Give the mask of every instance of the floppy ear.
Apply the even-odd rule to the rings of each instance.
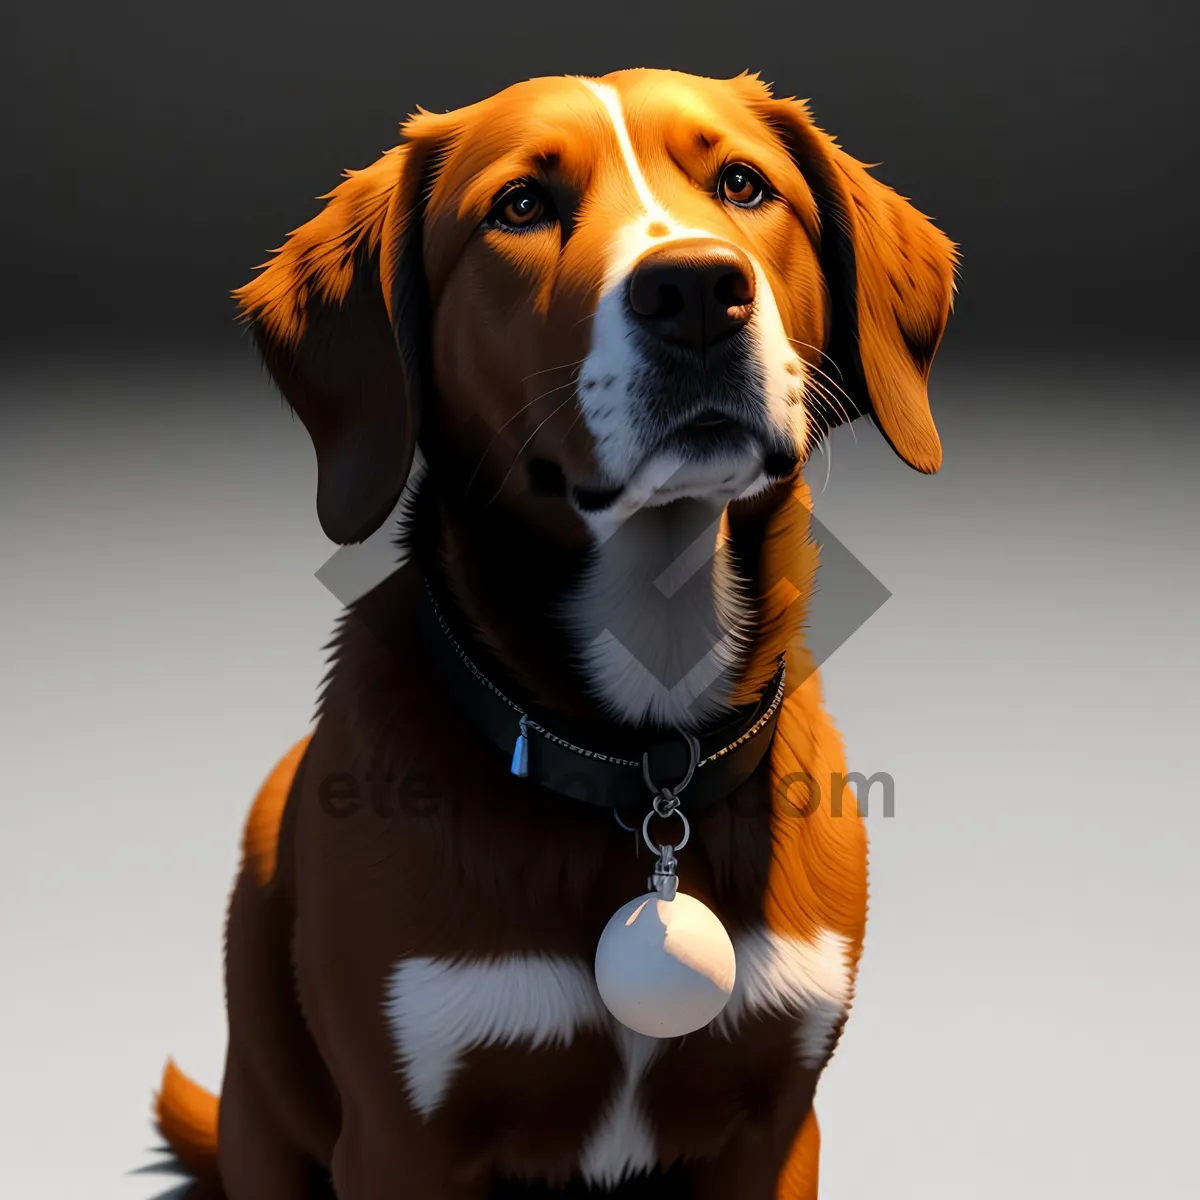
[[[831,326],[827,356],[831,369],[862,413],[870,413],[892,448],[911,466],[925,473],[937,472],[942,460],[941,443],[931,415],[927,390],[928,375],[952,306],[957,247],[908,201],[870,175],[866,166],[843,151],[834,140],[813,124],[805,102],[794,100],[770,100],[766,118],[783,137],[815,197],[821,221],[820,260],[830,294]]]
[[[367,169],[346,172],[345,180],[326,196],[323,211],[290,235],[255,279],[233,293],[251,325],[267,368],[311,436],[318,463],[317,511],[324,533],[337,543],[359,542],[379,528],[399,499],[411,465],[418,435],[427,353],[428,302],[421,259],[420,214],[427,146],[415,141],[391,149]]]

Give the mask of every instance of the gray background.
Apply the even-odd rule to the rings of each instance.
[[[947,3],[790,6],[639,5],[393,8],[339,5],[27,6],[13,15],[0,66],[5,131],[0,346],[0,762],[0,1195],[147,1200],[170,1181],[126,1172],[152,1160],[146,1106],[166,1053],[214,1087],[224,1051],[220,936],[245,808],[270,764],[307,728],[337,601],[313,576],[332,551],[314,520],[312,453],[229,322],[228,290],[314,207],[311,197],[392,142],[396,121],[416,104],[448,109],[529,74],[660,64],[725,75],[750,67],[813,101],[819,120],[963,242],[962,296],[932,388],[947,464],[933,480],[908,472],[870,429],[843,431],[811,471],[820,519],[895,595],[826,665],[827,695],[856,769],[895,776],[896,816],[872,815],[872,915],[855,1016],[818,1097],[825,1137],[823,1197],[944,1200],[1194,1195],[1194,1083],[1200,1063],[1196,1025],[1197,649],[1197,370],[1187,298],[1197,260],[1189,34],[1179,5],[1142,10],[1019,0],[984,16]]]
[[[1199,177],[1193,98],[1196,42],[1186,1],[1007,0],[1003,5],[970,5],[954,0],[842,3],[611,0],[601,3],[391,3],[221,0],[95,4],[23,0],[0,72],[5,111],[17,126],[0,159],[8,236],[0,240],[5,274],[1,331],[54,346],[81,333],[111,343],[137,330],[186,344],[201,336],[228,343],[229,292],[314,206],[344,168],[365,165],[396,140],[396,123],[414,108],[453,109],[529,75],[600,72],[627,66],[670,66],[718,76],[758,69],[781,93],[811,97],[818,120],[961,242],[966,262],[955,338],[1013,352],[1031,346],[1103,345],[1107,351],[1159,350],[1191,332],[1193,314],[1186,303],[1200,248],[1194,201]]]

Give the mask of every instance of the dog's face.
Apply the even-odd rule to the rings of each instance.
[[[919,470],[936,470],[941,456],[924,383],[949,311],[954,249],[924,218],[813,127],[801,103],[776,100],[752,77],[718,81],[659,71],[629,71],[598,80],[566,78],[529,81],[456,113],[419,115],[406,123],[404,143],[340,185],[321,214],[299,230],[240,296],[278,383],[310,429],[319,458],[319,514],[329,536],[344,542],[367,536],[386,517],[403,487],[418,430],[430,465],[463,491],[528,512],[531,504],[556,503],[587,527],[619,521],[638,509],[696,496],[722,506],[788,477],[832,425],[870,412],[899,454]]]
[[[562,475],[566,497],[584,516],[605,519],[689,494],[728,500],[792,469],[811,433],[803,400],[806,371],[800,349],[821,344],[825,314],[817,256],[818,226],[812,194],[780,144],[731,84],[640,71],[612,83],[567,79],[519,85],[477,108],[441,172],[426,209],[427,255],[433,312],[434,377],[443,402],[456,415],[485,405],[487,430],[512,432],[472,450],[489,493],[499,486],[519,446],[545,472]]]

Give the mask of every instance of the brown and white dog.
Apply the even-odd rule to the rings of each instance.
[[[925,384],[951,307],[954,245],[813,124],[803,102],[775,98],[754,76],[717,80],[635,69],[601,78],[533,79],[459,111],[414,115],[399,146],[345,179],[238,295],[274,379],[309,431],[318,457],[318,518],[334,542],[359,542],[389,518],[406,486],[418,441],[425,464],[404,524],[405,565],[352,607],[341,629],[315,732],[282,759],[251,810],[226,939],[229,1049],[220,1102],[169,1066],[157,1104],[158,1127],[205,1194],[239,1200],[388,1200],[584,1194],[765,1200],[816,1196],[819,1137],[811,1100],[850,1005],[867,904],[866,838],[851,797],[840,805],[842,753],[801,635],[815,559],[801,467],[832,425],[869,414],[902,460],[926,473],[941,465]],[[508,713],[507,702],[531,757],[577,754],[584,784],[603,768],[619,809],[639,787],[638,750],[694,735],[705,749],[695,783],[678,794],[693,830],[679,867],[683,887],[720,915],[737,950],[736,990],[719,1019],[687,1037],[652,1040],[615,1023],[599,1000],[591,966],[598,936],[615,909],[646,890],[649,860],[595,796],[583,803],[543,773],[515,773],[494,723]]]

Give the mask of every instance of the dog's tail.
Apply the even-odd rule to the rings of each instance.
[[[223,1200],[224,1194],[220,1184],[217,1155],[218,1098],[179,1071],[173,1061],[167,1060],[161,1085],[154,1102],[154,1117],[157,1128],[178,1161],[197,1181],[198,1187],[193,1194],[200,1200]]]
[[[188,1193],[188,1200],[225,1200],[219,1180],[217,1148],[218,1098],[182,1073],[172,1060],[167,1060],[160,1088],[154,1099],[154,1122],[181,1167],[196,1179],[198,1185]],[[311,737],[301,738],[276,765],[259,790],[246,823],[243,839],[243,863],[248,869],[252,866],[259,885],[266,886],[273,878],[277,864],[279,831],[292,784]]]

